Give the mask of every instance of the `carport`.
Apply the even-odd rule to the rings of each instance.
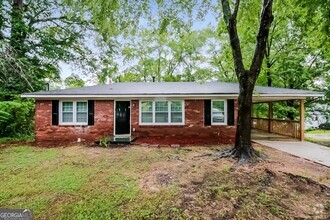
[[[274,90],[270,87],[264,87],[266,91],[263,93],[255,94],[253,98],[253,104],[267,103],[268,107],[268,117],[252,117],[252,128],[261,131],[265,131],[269,134],[277,134],[296,139],[303,141],[304,139],[304,126],[305,108],[304,104],[306,99],[311,98],[315,98],[324,97],[323,93],[304,90],[283,89],[279,91],[279,89]],[[274,103],[278,102],[289,101],[294,101],[294,100],[299,102],[299,119],[297,120],[278,119],[273,117],[273,107]],[[264,132],[262,136],[265,136]],[[260,91],[260,88],[257,90]]]

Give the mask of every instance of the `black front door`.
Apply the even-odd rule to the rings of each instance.
[[[115,133],[116,135],[123,134],[130,134],[130,101],[116,101],[115,120],[116,124],[115,125]]]

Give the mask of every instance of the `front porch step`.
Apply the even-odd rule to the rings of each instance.
[[[109,139],[110,144],[118,144],[116,143],[123,144],[128,144],[134,141],[137,138],[134,136],[110,136],[108,137]]]
[[[104,145],[117,144],[129,144],[135,140],[137,138],[134,136],[108,136],[104,137],[99,141],[100,145]]]

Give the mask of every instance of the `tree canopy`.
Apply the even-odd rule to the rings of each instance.
[[[92,67],[93,55],[92,48],[88,45],[89,37],[95,35],[94,27],[85,15],[81,12],[76,11],[63,1],[59,0],[40,0],[32,1],[18,0],[8,1],[0,0],[0,39],[1,43],[0,68],[1,96],[5,97],[24,92],[33,91],[37,91],[44,88],[45,83],[60,80],[60,62],[71,63],[81,68]]]

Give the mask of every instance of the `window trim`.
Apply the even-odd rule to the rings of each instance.
[[[177,99],[173,100],[139,100],[139,125],[180,125],[185,125],[185,102],[184,100],[180,100]],[[168,102],[168,118],[169,122],[164,123],[160,122],[155,122],[156,109],[156,105],[155,102],[161,102],[164,101]],[[182,104],[182,122],[171,122],[171,102],[181,102]],[[142,122],[142,102],[152,102],[152,121],[154,122]]]
[[[228,115],[227,110],[227,99],[212,99],[211,102],[211,125],[226,125],[228,124],[227,119]],[[213,122],[213,103],[216,101],[223,101],[224,103],[224,122]]]
[[[62,100],[60,101],[59,102],[59,125],[88,125],[88,101],[86,100],[75,100],[77,101],[69,100]],[[73,104],[73,122],[63,122],[63,102],[72,102]],[[87,109],[86,113],[87,117],[87,121],[85,122],[77,122],[77,102],[85,102],[87,105]]]

